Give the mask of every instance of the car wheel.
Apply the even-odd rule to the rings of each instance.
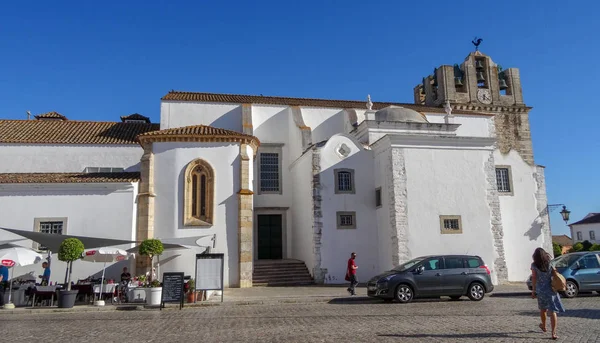
[[[450,299],[455,301],[460,299],[462,297],[460,296],[450,296]]]
[[[396,288],[395,297],[396,300],[401,303],[406,303],[410,302],[413,298],[414,294],[412,288],[409,286],[405,284],[401,284]]]
[[[568,298],[573,298],[577,296],[578,292],[578,287],[576,283],[570,280],[569,279],[566,283],[566,289],[564,292],[564,296]]]
[[[482,284],[477,282],[473,282],[469,287],[468,290],[468,294],[467,294],[469,298],[470,299],[474,301],[479,301],[483,299],[485,295],[485,290]]]

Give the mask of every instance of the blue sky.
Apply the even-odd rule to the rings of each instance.
[[[530,1],[421,1],[339,1],[106,1],[6,2],[0,12],[0,95],[0,118],[25,118],[27,109],[34,114],[56,110],[71,119],[114,121],[122,115],[139,112],[158,122],[160,98],[171,89],[178,90],[363,100],[370,93],[374,101],[412,102],[412,88],[437,65],[461,63],[473,48],[470,42],[476,35],[484,38],[480,49],[505,68],[520,68],[525,102],[533,107],[530,117],[536,163],[545,165],[549,203],[565,203],[572,212],[572,218],[576,221],[589,212],[600,211],[598,167],[600,115],[596,85],[600,75],[596,62],[600,50],[597,37],[600,27],[598,2]],[[553,232],[557,234],[568,232],[557,211],[551,213]]]

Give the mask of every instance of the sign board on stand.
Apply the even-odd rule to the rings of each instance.
[[[165,303],[180,303],[180,311],[184,304],[184,272],[163,272],[163,278],[161,300],[161,311]]]
[[[208,254],[196,254],[196,274],[195,291],[220,290],[221,292],[221,302],[223,302],[224,274],[224,253],[212,253]]]

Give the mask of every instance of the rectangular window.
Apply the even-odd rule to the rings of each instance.
[[[578,231],[577,234],[577,239],[578,241],[582,241],[583,240],[582,236],[582,232]]]
[[[510,166],[496,166],[496,176],[497,188],[500,195],[511,195],[513,194],[511,174],[511,170]]]
[[[462,225],[460,216],[454,216],[440,215],[440,228],[442,234],[458,234],[462,233]]]
[[[375,202],[376,208],[378,208],[382,206],[381,189],[382,188],[377,188],[375,191]]]
[[[459,257],[446,257],[444,258],[445,264],[445,269],[460,269],[464,268],[464,263],[463,258]]]
[[[334,169],[335,185],[335,194],[355,194],[354,183],[354,169]]]
[[[279,153],[270,152],[260,153],[259,165],[260,171],[260,191],[267,193],[280,193],[280,158]]]
[[[468,268],[478,268],[483,265],[482,264],[480,260],[476,258],[467,258],[467,262]]]
[[[340,229],[355,229],[356,227],[356,213],[354,212],[338,212],[336,213],[337,219],[337,228]]]
[[[596,240],[595,233],[595,231],[589,231],[590,240]]]
[[[52,234],[61,235],[66,234],[66,228],[67,218],[35,218],[34,221],[34,231],[48,234]],[[42,251],[46,251],[47,247],[41,245],[35,242],[33,244],[33,248]]]

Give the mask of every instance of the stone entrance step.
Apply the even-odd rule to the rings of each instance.
[[[253,287],[268,286],[292,286],[309,285],[314,284],[314,281],[304,262],[299,260],[259,260],[254,262],[253,281]]]

